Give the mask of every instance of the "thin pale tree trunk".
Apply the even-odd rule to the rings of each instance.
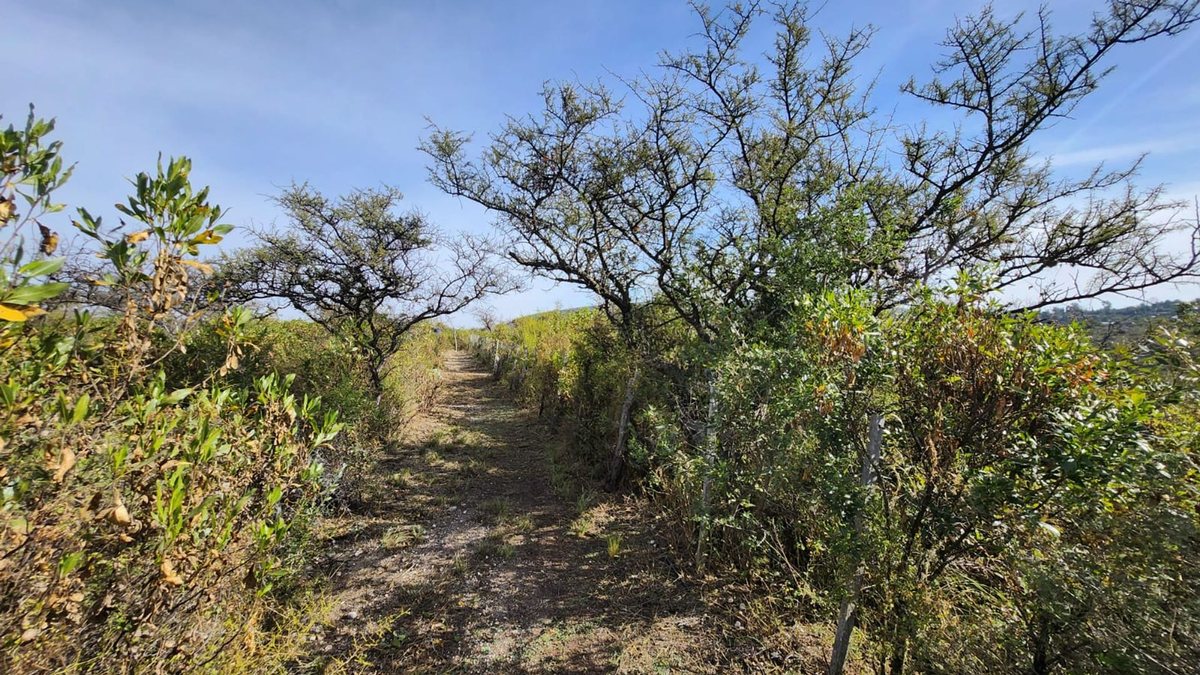
[[[839,611],[836,633],[828,670],[828,675],[839,675],[843,672],[857,615],[858,603],[865,577],[865,563],[860,561],[850,587],[844,598]],[[863,459],[860,477],[861,484],[869,491],[877,477],[876,468],[881,455],[882,433],[882,417],[880,413],[874,412],[869,415],[869,434],[867,451]],[[861,536],[865,525],[863,513],[861,511],[855,515],[854,527],[856,536]]]
[[[498,378],[500,371],[500,364],[499,343],[499,339],[493,339],[493,372],[492,374],[493,378]]]
[[[639,371],[636,366],[631,373],[626,385],[625,393],[620,413],[616,440],[610,458],[607,482],[608,490],[614,490],[619,483],[624,469],[625,459],[625,449],[630,418]]]

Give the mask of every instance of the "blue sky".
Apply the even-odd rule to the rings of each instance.
[[[385,183],[401,187],[408,203],[448,230],[488,231],[491,220],[480,208],[441,194],[426,183],[425,158],[416,149],[429,120],[486,137],[506,116],[538,110],[540,86],[548,80],[630,75],[653,68],[661,49],[678,50],[690,43],[699,25],[683,0],[400,2],[272,0],[253,2],[43,0],[9,4],[4,10],[6,66],[0,111],[8,121],[22,122],[28,102],[36,103],[40,114],[57,117],[66,157],[79,163],[64,200],[104,213],[127,192],[126,178],[151,167],[158,153],[192,156],[197,181],[211,185],[214,200],[226,207],[233,225],[270,224],[277,216],[267,197],[292,181],[308,181],[328,194]],[[1037,139],[1037,148],[1066,170],[1080,170],[1099,160],[1128,161],[1148,151],[1142,184],[1166,183],[1170,195],[1191,201],[1200,191],[1200,81],[1194,75],[1200,60],[1199,28],[1174,39],[1134,46],[1115,54],[1116,71],[1074,116]],[[874,24],[879,32],[861,67],[864,78],[878,75],[875,105],[908,116],[916,110],[897,97],[897,87],[911,75],[927,76],[946,26],[983,3],[946,0],[868,0],[829,4],[816,15],[815,26],[839,35],[852,25]],[[581,292],[537,282],[524,292],[491,301],[502,317],[590,302]],[[1060,28],[1080,28],[1098,1],[1054,0],[1050,3]],[[994,4],[1001,15],[1037,8],[1034,2],[1000,0]],[[1195,289],[1161,289],[1151,299],[1196,295]]]

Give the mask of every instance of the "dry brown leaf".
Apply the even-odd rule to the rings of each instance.
[[[65,476],[76,463],[76,455],[70,448],[64,447],[62,451],[54,473],[53,480],[57,483],[61,483]]]
[[[59,239],[58,235],[53,232],[43,224],[38,223],[41,239],[40,249],[43,254],[48,256],[53,254],[57,248]]]
[[[164,559],[160,567],[160,571],[162,572],[164,582],[168,584],[178,586],[183,584],[183,579],[176,573],[170,560],[165,558]]]
[[[129,525],[132,521],[131,517],[123,501],[119,492],[114,492],[114,505],[109,518],[115,523],[119,525],[125,526]]]
[[[187,259],[179,261],[184,265],[198,270],[206,274],[211,274],[213,271],[213,267],[209,264]]]

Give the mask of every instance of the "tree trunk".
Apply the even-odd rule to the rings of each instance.
[[[498,379],[500,372],[499,340],[494,338],[493,351],[493,371],[492,375],[493,379]]]
[[[626,439],[638,376],[638,371],[636,367],[631,373],[626,385],[625,394],[620,413],[616,441],[614,445],[610,459],[606,486],[608,490],[615,490],[620,482],[625,466],[625,453]]]
[[[889,665],[889,675],[903,675],[906,655],[907,638],[899,637],[894,642],[892,646],[892,652]]]
[[[375,395],[375,405],[378,408],[382,402],[384,391],[384,367],[387,360],[373,355],[367,357],[366,364],[369,383],[371,390]]]
[[[1033,660],[1031,672],[1035,675],[1045,675],[1050,672],[1048,654],[1048,621],[1044,613],[1040,613],[1037,620],[1038,628],[1034,635]]]
[[[858,603],[865,577],[865,563],[860,561],[849,590],[843,600],[840,608],[832,653],[828,670],[828,675],[839,675],[843,672],[857,615]],[[860,476],[861,484],[869,490],[876,480],[876,468],[881,454],[882,432],[882,417],[880,413],[874,412],[869,414],[869,434],[867,451],[863,459]],[[855,516],[854,523],[855,534],[860,536],[865,526],[863,514],[860,510]]]

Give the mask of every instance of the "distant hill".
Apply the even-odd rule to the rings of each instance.
[[[1109,348],[1136,343],[1145,337],[1148,329],[1159,321],[1172,319],[1176,316],[1182,303],[1178,301],[1163,301],[1119,308],[1108,306],[1088,309],[1073,305],[1043,311],[1038,315],[1044,321],[1062,324],[1079,323],[1085,326],[1097,344],[1105,348]]]

